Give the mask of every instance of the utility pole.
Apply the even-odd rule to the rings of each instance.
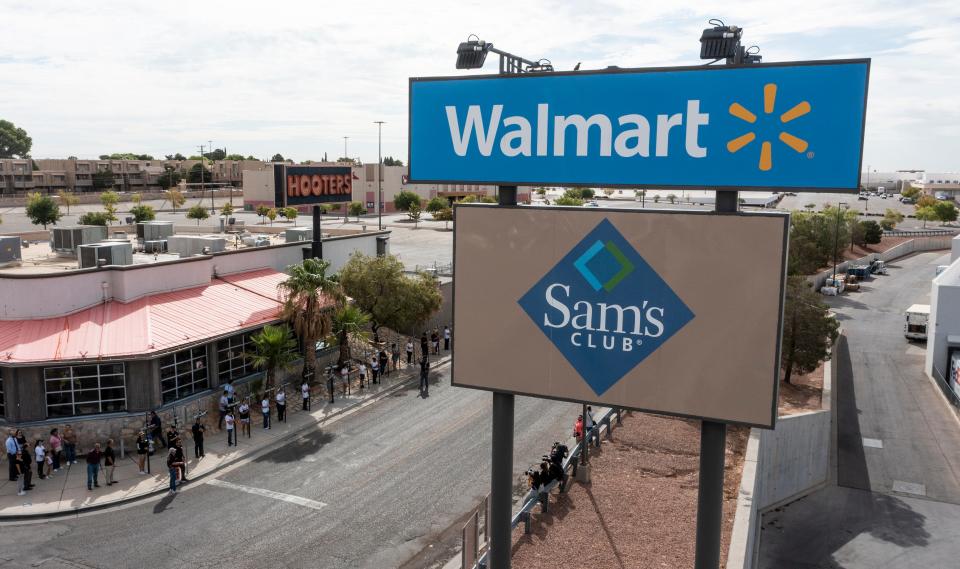
[[[378,226],[379,230],[383,231],[382,216],[383,199],[382,180],[382,170],[383,166],[382,151],[382,126],[385,121],[374,121],[375,124],[378,124],[378,192],[377,196],[378,202],[377,206],[378,216]]]
[[[212,187],[211,192],[211,211],[210,209],[211,216],[214,212],[214,193]],[[212,141],[208,141],[208,152],[212,154],[213,150],[212,145]],[[211,166],[213,161],[211,157]],[[200,158],[203,158],[202,154]],[[211,173],[213,174],[212,168]],[[211,182],[213,181],[211,178]]]
[[[200,152],[200,163],[201,169],[200,167],[201,181],[201,200],[205,190],[204,177],[204,166],[203,161],[204,157],[204,153],[203,151],[204,147],[202,144],[199,146]]]
[[[345,136],[343,137],[344,141],[344,158],[347,159],[349,158],[348,151],[348,142],[349,136]]]

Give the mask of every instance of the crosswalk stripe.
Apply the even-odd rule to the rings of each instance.
[[[239,491],[255,495],[266,497],[318,510],[323,508],[326,504],[322,502],[316,501],[301,497],[260,488],[231,483],[218,479],[211,479],[206,482],[206,484]]]

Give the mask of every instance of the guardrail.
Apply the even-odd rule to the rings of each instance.
[[[891,230],[883,230],[883,236],[900,237],[936,236],[952,235],[956,235],[960,230],[956,229],[930,229],[908,230],[900,230],[895,229]]]
[[[464,526],[463,530],[462,569],[486,569],[489,544],[487,540],[489,529],[489,494]],[[570,450],[567,458],[563,461],[562,468],[565,479],[569,469],[573,469],[572,475],[576,476],[577,468],[584,446],[596,436],[598,441],[605,433],[609,436],[612,432],[614,416],[618,425],[622,423],[623,409],[609,408],[595,421],[595,426],[584,434],[583,438]],[[531,520],[530,515],[536,504],[540,503],[542,513],[547,511],[549,499],[549,492],[555,485],[550,485],[546,492],[530,490],[524,499],[521,507],[511,519],[511,528],[515,529],[520,523],[524,521],[525,533],[531,533]],[[482,510],[484,514],[483,533],[485,540],[482,544],[479,539],[480,532],[479,515]]]

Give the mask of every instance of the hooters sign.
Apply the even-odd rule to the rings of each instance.
[[[291,166],[280,164],[274,164],[275,190],[275,202],[277,206],[294,206],[338,202],[349,202],[352,198],[352,169],[348,166],[319,167],[311,166]]]

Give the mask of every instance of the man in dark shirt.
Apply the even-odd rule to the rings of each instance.
[[[422,357],[426,357],[429,353],[428,341],[426,332],[423,332],[420,341],[421,353]]]
[[[175,454],[176,460],[180,465],[179,467],[180,471],[180,478],[182,483],[189,482],[189,480],[186,475],[186,463],[185,454],[182,443],[182,439],[178,436],[176,436],[171,443],[172,448],[176,450]]]
[[[169,425],[166,432],[166,442],[168,447],[173,446],[174,440],[179,437],[176,429],[173,425]]]
[[[200,422],[199,418],[196,418],[191,430],[194,438],[195,458],[202,458],[204,455],[204,438],[205,428]]]
[[[429,364],[428,359],[425,355],[421,360],[420,381],[420,391],[423,397],[429,397],[429,387],[428,376]]]
[[[151,434],[156,444],[159,443],[166,448],[166,443],[164,439],[161,421],[158,415],[154,411],[150,411],[150,418],[149,422],[151,427]]]
[[[115,452],[113,448],[113,439],[108,439],[106,447],[104,451],[104,467],[106,471],[106,485],[109,486],[114,483],[113,477],[115,468]]]
[[[95,443],[94,447],[91,451],[87,453],[86,459],[87,465],[87,482],[88,490],[92,491],[94,487],[99,487],[98,479],[98,475],[103,454],[101,450],[100,443]]]

